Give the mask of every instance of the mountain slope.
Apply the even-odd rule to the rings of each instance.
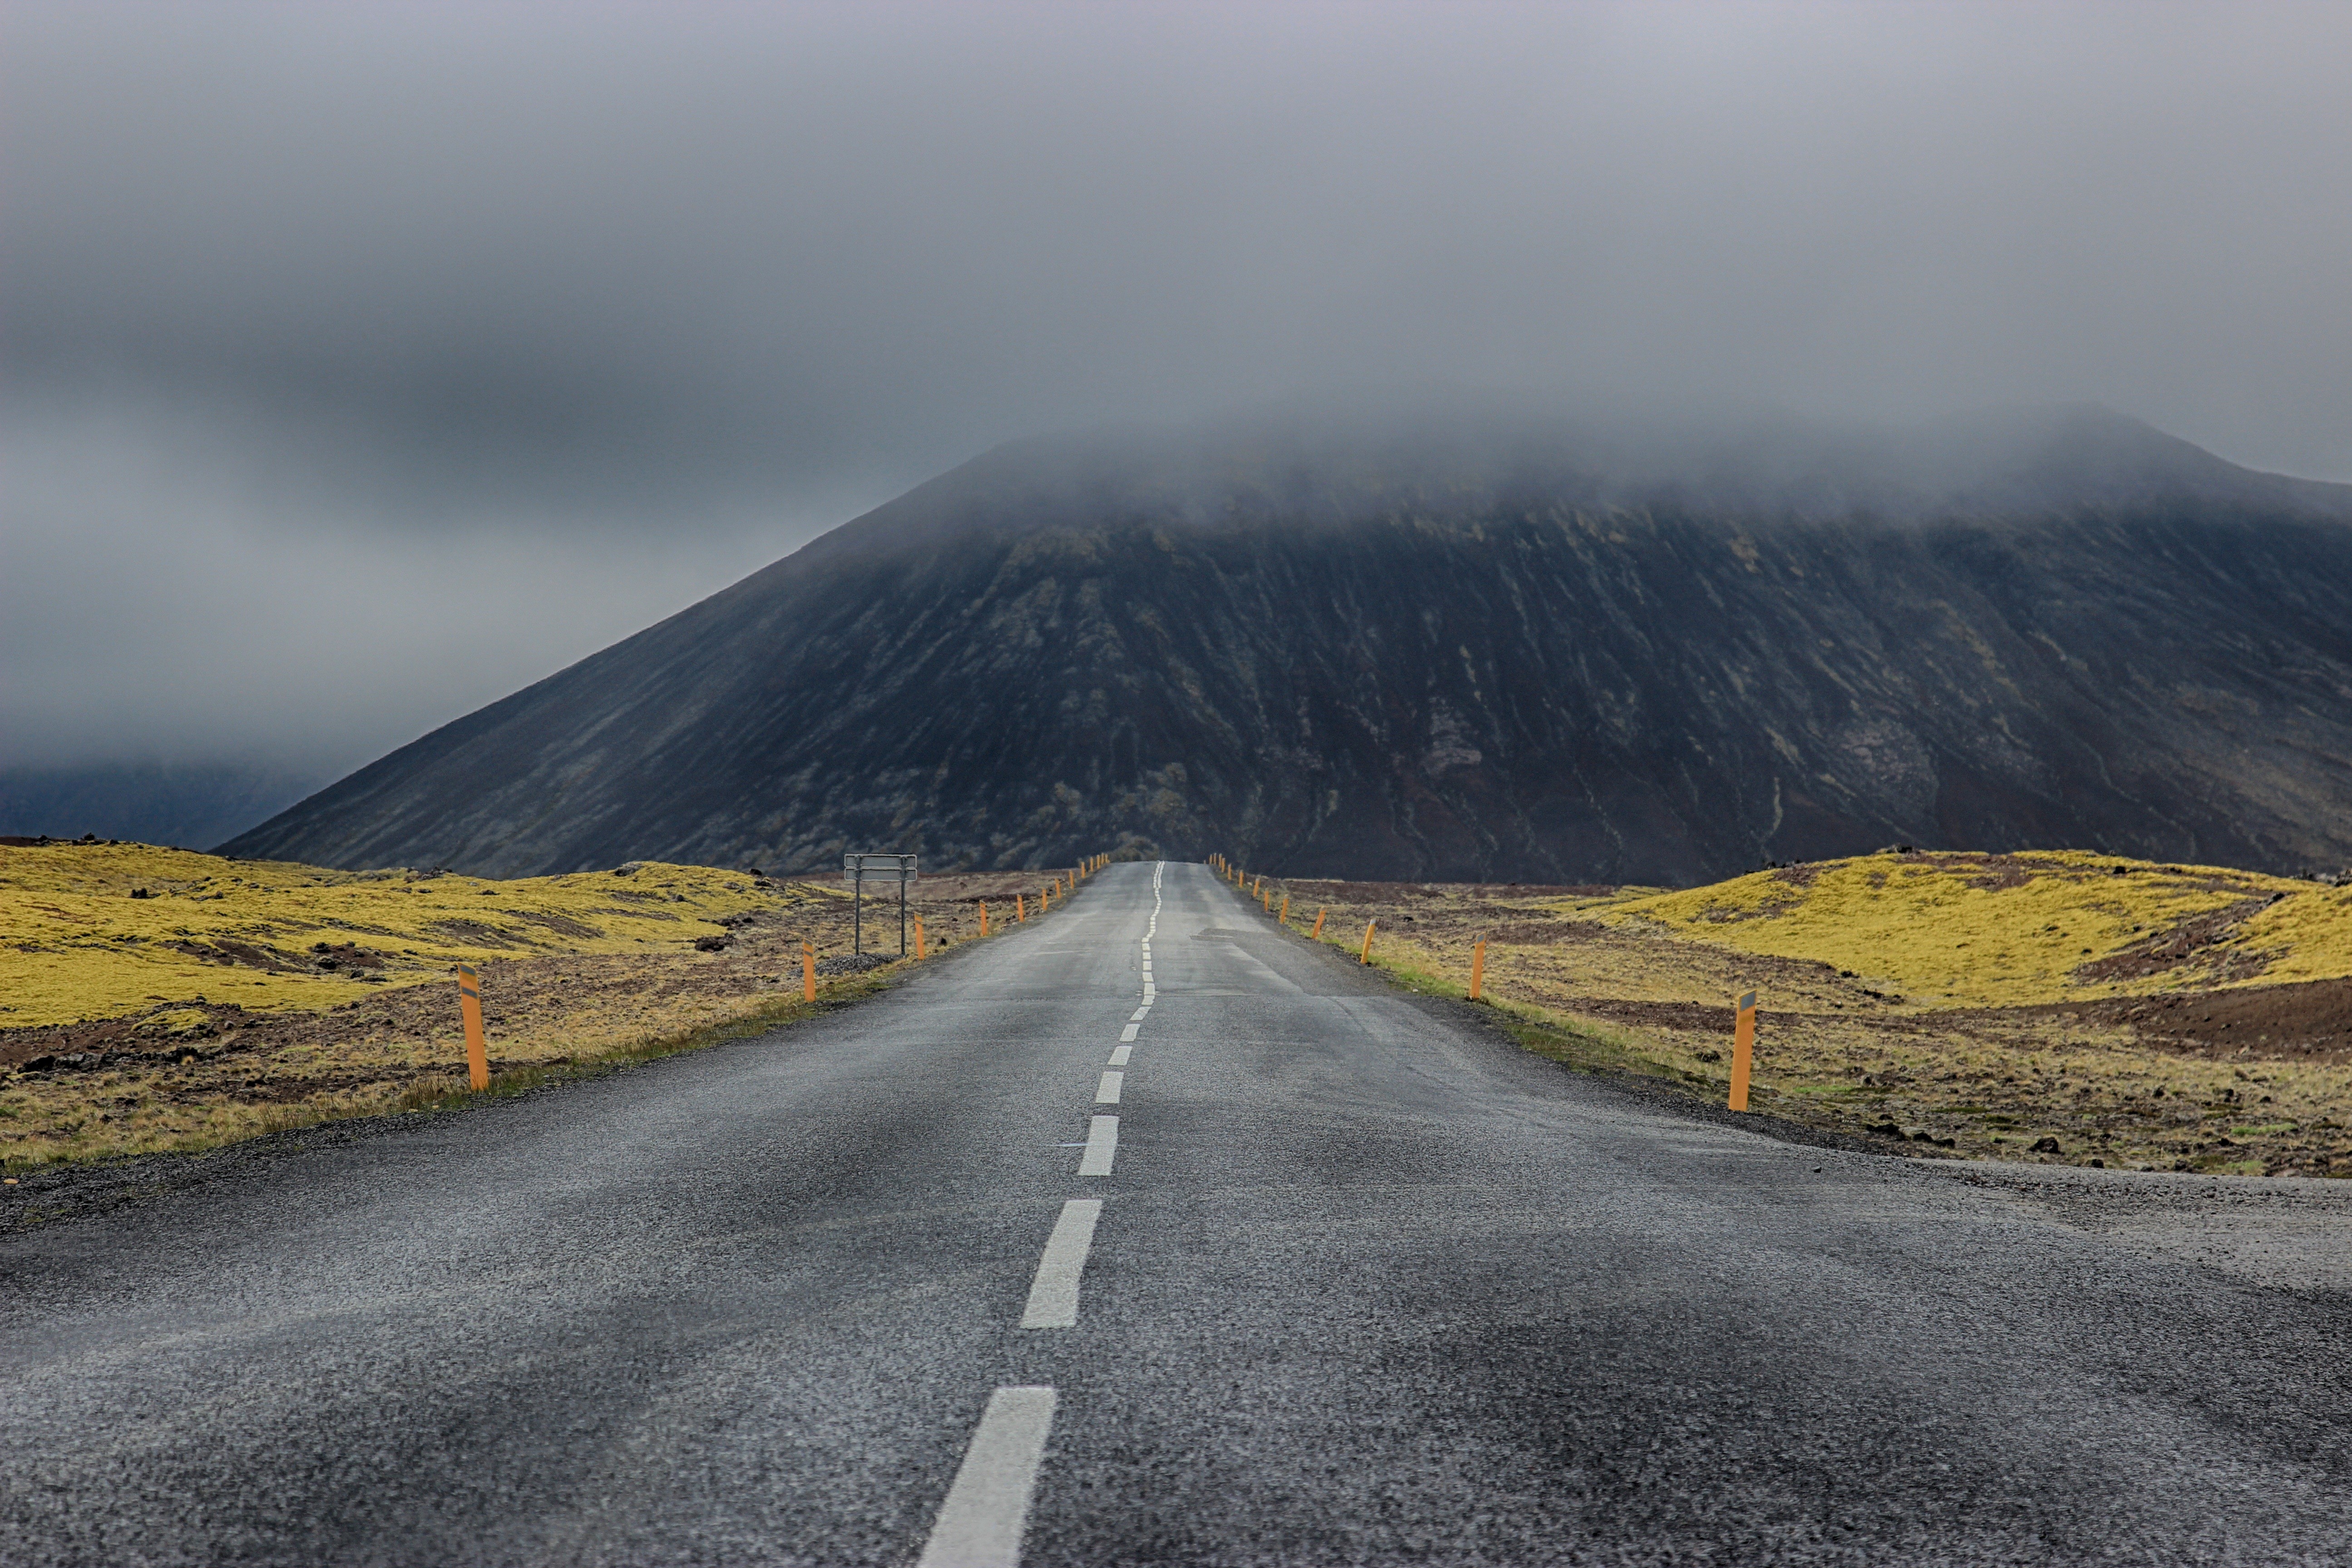
[[[916,847],[938,864],[1058,863],[1103,843],[1184,857],[1219,847],[1267,868],[1343,876],[1682,882],[1899,842],[1965,847],[2075,847],[2283,869],[2352,859],[2352,490],[2247,472],[2127,420],[2081,411],[1882,437],[1774,427],[1722,437],[1618,437],[1529,419],[1376,427],[1244,426],[1019,445],[965,465],[666,622],[382,759],[225,847],[342,866],[440,863],[491,874],[548,873],[649,857],[705,864],[821,865],[845,847]]]

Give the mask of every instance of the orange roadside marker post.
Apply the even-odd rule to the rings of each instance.
[[[1025,923],[1025,896],[1020,893],[1016,893],[1016,920],[1018,923]]]
[[[1486,944],[1483,939],[1474,944],[1473,964],[1469,993],[1469,999],[1475,1003],[1481,998]]]
[[[813,945],[804,941],[803,952],[803,1000],[808,1003],[814,1003],[816,997],[815,961]]]
[[[1738,998],[1735,1038],[1735,1046],[1727,1108],[1736,1111],[1746,1111],[1748,1104],[1756,1024],[1756,993],[1750,991]]]
[[[490,1079],[483,1028],[478,976],[474,967],[460,964],[457,969],[461,1016],[463,1022],[471,1087],[478,1091],[487,1089]]]
[[[989,933],[989,921],[986,902],[982,900],[979,904],[980,934],[985,938]]]
[[[1286,891],[1282,898],[1279,919],[1286,923],[1290,898]]]
[[[1311,940],[1319,940],[1320,933],[1323,927],[1325,917],[1328,911],[1326,908],[1318,907],[1318,910],[1311,934]]]
[[[1053,884],[1048,884],[1041,892],[1041,915],[1050,912],[1050,902],[1053,891]]]
[[[919,913],[914,916],[915,955],[919,962],[926,957],[925,930],[922,918]]]
[[[1368,921],[1363,942],[1360,963],[1369,965],[1369,955],[1376,921]]]

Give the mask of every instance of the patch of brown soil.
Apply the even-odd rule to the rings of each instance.
[[[1563,1004],[1567,1010],[1580,1015],[1638,1027],[1669,1029],[1686,1032],[1732,1035],[1737,1016],[1731,1007],[1684,1002],[1643,1001],[1604,997],[1568,997]]]
[[[1588,941],[1604,938],[1609,935],[1609,929],[1597,921],[1534,920],[1496,926],[1485,932],[1485,940],[1493,943],[1509,945],[1536,945],[1574,941]]]
[[[553,911],[535,911],[518,910],[501,910],[500,913],[509,918],[547,929],[558,934],[575,939],[593,940],[601,934],[595,928],[584,922]]]
[[[203,962],[231,966],[240,965],[278,973],[297,973],[305,966],[283,955],[252,943],[232,939],[222,939],[210,943],[191,940],[180,940],[168,944],[173,950]]]
[[[2075,1009],[2107,1022],[2127,1024],[2151,1043],[2197,1049],[2198,1054],[2247,1056],[2266,1059],[2352,1061],[2352,980],[2334,979],[2296,984],[2122,999]]]
[[[454,942],[474,947],[500,948],[513,949],[519,945],[504,932],[496,928],[468,920],[453,920],[434,922],[425,929],[443,934]]]
[[[2090,984],[2147,978],[2192,963],[2237,933],[2247,919],[2278,900],[2280,894],[2244,898],[2232,904],[2192,917],[2164,931],[2155,933],[2116,952],[2077,967],[2072,973],[2075,984]],[[2211,953],[2208,962],[2209,984],[2225,984],[2254,977],[2267,968],[2272,957],[2266,953]]]

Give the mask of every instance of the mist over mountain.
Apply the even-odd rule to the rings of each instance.
[[[205,764],[150,763],[0,767],[0,836],[121,838],[189,847],[204,847],[259,823],[310,793],[320,783],[320,774],[266,765]]]
[[[1188,858],[1218,847],[1275,871],[1365,877],[1678,883],[1895,843],[1990,848],[2064,845],[2285,870],[2352,859],[2352,490],[2246,470],[2129,419],[2081,408],[1996,414],[1905,430],[1815,426],[1780,418],[1675,428],[1491,410],[1321,419],[1269,417],[1016,442],[950,471],[661,624],[404,747],[230,842],[228,851],[343,865],[439,864],[502,876],[602,867],[636,857],[794,869],[835,864],[843,848],[915,848],[938,866],[1060,865],[1094,847]]]

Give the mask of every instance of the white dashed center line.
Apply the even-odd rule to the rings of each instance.
[[[1111,1174],[1118,1142],[1118,1119],[1116,1115],[1098,1115],[1091,1117],[1088,1138],[1077,1173],[1082,1176],[1108,1176]]]
[[[1101,1075],[1096,1098],[1097,1104],[1117,1104],[1120,1102],[1123,1073],[1116,1070],[1106,1070]]]
[[[1132,1042],[1137,1038],[1139,1028],[1139,1023],[1131,1022],[1124,1026],[1120,1038],[1122,1042]]]
[[[1130,1045],[1123,1044],[1113,1048],[1107,1064],[1110,1067],[1123,1068],[1129,1063],[1132,1048]]]
[[[1009,1386],[993,1391],[918,1564],[918,1568],[1015,1568],[1037,1475],[1055,1412],[1057,1394],[1050,1386]]]
[[[1149,1005],[1139,1007],[1132,1016],[1132,1022],[1139,1023],[1144,1020],[1150,1010]]]
[[[1101,1199],[1066,1200],[1039,1262],[1020,1326],[1025,1329],[1072,1328],[1076,1324],[1080,1279],[1102,1206]]]

